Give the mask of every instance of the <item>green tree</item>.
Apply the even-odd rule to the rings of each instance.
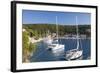
[[[25,62],[29,54],[29,50],[28,52],[29,48],[29,42],[28,33],[26,32],[22,32],[22,45],[23,51],[22,49],[23,58],[23,62]]]
[[[28,33],[27,32],[23,32],[22,34],[23,36],[22,37],[23,43],[22,41],[23,49],[28,49],[29,47],[28,41],[29,43]]]
[[[35,30],[35,38],[36,40],[39,39],[39,35],[37,30]]]
[[[31,43],[30,42],[29,49],[30,52],[35,52],[36,48],[36,44],[34,43],[35,44]]]

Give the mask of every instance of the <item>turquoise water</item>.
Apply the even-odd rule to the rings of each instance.
[[[52,51],[48,50],[47,49],[47,45],[42,41],[38,43],[36,52],[34,53],[30,59],[31,62],[41,62],[54,61],[67,61],[65,58],[65,52],[72,49],[75,49],[77,45],[76,40],[77,39],[59,39],[59,43],[65,45],[65,49],[64,52],[60,53],[59,54],[59,55],[54,54]],[[91,57],[90,53],[91,55],[91,40],[89,39],[80,39],[81,43],[80,44],[80,48],[83,49],[83,55],[82,60],[85,60],[90,58]]]

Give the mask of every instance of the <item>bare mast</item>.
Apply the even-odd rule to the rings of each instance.
[[[56,15],[56,28],[57,40],[57,44],[59,42],[58,39],[58,22],[57,24],[58,20]]]
[[[78,24],[78,19],[76,15],[76,27],[77,39],[77,49],[79,49],[79,35]]]

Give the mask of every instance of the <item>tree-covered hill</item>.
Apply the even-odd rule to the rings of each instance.
[[[23,24],[23,28],[32,33],[34,34],[30,34],[31,36],[36,34],[44,36],[48,33],[49,30],[49,33],[56,33],[56,24]],[[58,25],[58,34],[62,36],[62,35],[71,34],[76,34],[76,25]],[[89,25],[78,25],[79,30],[79,34],[85,34],[89,36],[90,36],[91,32],[87,30],[91,30],[91,26]]]

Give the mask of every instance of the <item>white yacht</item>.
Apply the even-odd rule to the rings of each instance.
[[[56,18],[56,31],[57,39],[52,42],[52,44],[48,45],[48,49],[49,49],[54,53],[58,53],[64,51],[65,47],[65,45],[61,44],[59,44],[58,35],[58,26],[57,19],[57,15]]]
[[[77,17],[76,15],[76,26],[77,38],[76,36],[77,40],[77,47],[73,49],[66,52],[66,56],[65,54],[67,60],[74,60],[79,59],[82,55],[83,53],[82,46],[81,42],[79,38],[78,30]],[[81,48],[78,47],[81,46]]]
[[[54,53],[64,51],[64,45],[60,44],[52,44],[48,46],[48,49],[52,50]]]

